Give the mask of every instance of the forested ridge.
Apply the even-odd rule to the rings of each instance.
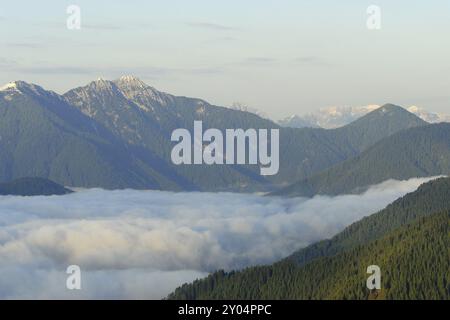
[[[0,91],[0,183],[24,177],[43,177],[67,186],[88,188],[99,187],[107,189],[152,189],[176,191],[231,191],[238,192],[273,191],[311,176],[346,160],[353,158],[383,139],[410,128],[426,126],[427,122],[398,106],[386,105],[343,127],[331,130],[307,128],[298,129],[281,127],[272,121],[248,112],[212,105],[200,99],[175,96],[156,90],[135,77],[127,76],[113,81],[100,79],[60,95],[36,85],[20,81],[12,82]],[[214,128],[223,131],[229,129],[276,129],[280,131],[279,148],[281,157],[278,173],[272,176],[260,176],[260,165],[175,165],[171,158],[171,151],[175,144],[171,139],[172,132],[182,127],[192,132],[194,121],[202,121],[203,129]]]
[[[442,178],[423,185],[416,191],[396,201],[383,210],[354,224],[330,240],[323,241],[298,251],[290,257],[272,265],[253,267],[240,271],[227,272],[219,271],[205,278],[183,286],[170,295],[168,299],[450,299],[450,179]],[[366,270],[369,265],[377,265],[381,268],[382,288],[380,292],[370,292],[366,287],[367,274]]]
[[[340,299],[450,299],[450,210],[422,218],[367,245],[358,246],[353,249],[331,257],[320,258],[304,266],[299,266],[289,259],[270,266],[255,267],[239,272],[226,273],[222,271],[217,272],[205,279],[196,281],[192,284],[183,286],[170,295],[169,299]],[[366,281],[369,275],[366,271],[369,265],[378,265],[381,269],[381,279],[382,287],[380,291],[370,291],[366,286]]]
[[[317,195],[334,195],[364,192],[369,187],[390,179],[405,180],[416,177],[426,177],[450,174],[450,123],[440,123],[426,126],[417,127],[402,131],[382,140],[356,156],[333,166],[273,193],[275,195],[303,196],[310,197]]]
[[[351,248],[355,246],[364,244],[379,238],[387,233],[411,222],[416,218],[430,215],[434,213],[443,211],[450,210],[450,178],[440,178],[421,185],[417,190],[398,199],[379,212],[368,216],[352,224],[332,238],[318,242],[307,247],[299,250],[288,258],[293,260],[300,265],[307,263],[315,258],[332,255]]]

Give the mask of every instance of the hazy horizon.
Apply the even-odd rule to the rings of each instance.
[[[288,0],[280,2],[258,1],[215,3],[199,0],[189,2],[175,1],[169,4],[153,1],[135,1],[133,6],[119,1],[81,1],[55,3],[47,0],[36,3],[19,1],[0,4],[1,49],[0,54],[0,84],[18,80],[32,82],[59,93],[84,85],[97,78],[114,79],[127,74],[135,75],[156,89],[176,95],[201,98],[215,105],[228,106],[238,102],[267,114],[270,118],[279,119],[292,114],[303,114],[332,106],[346,106],[381,105],[389,102],[404,106],[418,105],[432,112],[444,112],[448,109],[450,77],[448,76],[450,48],[446,35],[450,29],[450,2],[436,1],[433,7],[418,1],[348,1],[341,4],[326,0],[314,2]],[[67,30],[67,5],[76,4],[81,7],[81,30]],[[367,8],[374,3],[381,8],[381,30],[369,30],[366,25],[368,17]]]

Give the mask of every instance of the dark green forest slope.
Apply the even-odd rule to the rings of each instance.
[[[365,276],[365,269],[368,265],[377,264],[386,272],[384,281],[385,289],[379,297],[390,298],[414,298],[418,299],[440,297],[449,298],[449,291],[450,250],[448,222],[450,209],[450,178],[442,178],[422,185],[418,190],[399,199],[380,212],[365,218],[353,224],[331,239],[322,241],[300,250],[282,261],[271,266],[255,267],[239,272],[224,273],[218,272],[203,280],[179,288],[169,297],[177,299],[225,298],[224,293],[229,299],[286,298],[292,299],[303,298],[368,298],[367,292],[364,286]],[[411,276],[415,277],[413,282],[406,282]],[[418,282],[426,284],[421,290]]]
[[[179,288],[168,298],[173,299],[341,299],[450,299],[450,210],[419,219],[367,245],[358,246],[350,250],[331,257],[317,259],[301,268],[289,259],[271,266],[255,267],[239,272],[226,273],[222,271],[211,275],[207,278]],[[366,281],[369,276],[366,272],[367,266],[376,265],[381,268],[381,291],[370,291],[366,286]]]
[[[440,178],[421,185],[416,191],[408,194],[389,205],[384,209],[377,213],[364,218],[354,223],[332,238],[328,240],[324,240],[299,250],[292,255],[289,259],[293,260],[300,265],[305,264],[314,259],[320,257],[333,255],[339,252],[353,248],[354,246],[368,243],[383,236],[383,235],[411,222],[416,219],[422,217],[427,216],[433,213],[450,210],[450,178]]]
[[[415,177],[424,177],[450,174],[450,123],[440,123],[406,130],[393,135],[379,142],[354,158],[348,160],[272,194],[277,195],[302,196],[310,197],[318,194],[325,195],[334,195],[363,192],[370,185],[377,184],[389,179],[404,180]]]
[[[24,177],[44,177],[63,185],[72,186],[114,188],[169,188],[175,184],[172,180],[164,176],[164,171],[153,170],[155,163],[145,163],[135,154],[131,153],[127,145],[118,139],[101,125],[68,104],[57,94],[43,89],[38,86],[16,81],[14,88],[6,91],[0,91],[0,182],[5,182]]]

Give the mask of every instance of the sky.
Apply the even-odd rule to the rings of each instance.
[[[417,1],[357,0],[338,1],[326,0],[308,1],[290,0],[270,1],[266,0],[228,1],[184,0],[156,1],[79,0],[63,1],[0,1],[0,85],[17,79],[35,83],[61,94],[71,88],[84,85],[97,78],[114,79],[131,73],[159,90],[173,94],[202,98],[213,104],[227,106],[238,103],[260,111],[272,118],[278,119],[293,114],[302,114],[333,106],[356,106],[390,103],[407,106],[418,105],[430,111],[443,112],[450,110],[450,0]],[[81,30],[69,30],[66,25],[68,5],[77,4],[81,10]],[[371,4],[380,7],[381,30],[369,30],[367,26],[367,9]]]

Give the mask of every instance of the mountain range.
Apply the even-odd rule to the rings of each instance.
[[[415,177],[426,177],[442,175],[450,175],[450,123],[440,123],[404,130],[380,141],[358,155],[321,172],[273,193],[275,195],[301,196],[310,197],[317,195],[334,195],[356,193],[361,193],[370,186],[377,184],[389,179],[404,180]]]
[[[318,112],[301,115],[293,115],[285,118],[278,121],[278,124],[284,127],[305,128],[303,127],[332,129],[344,126],[377,109],[382,106],[377,105],[366,105],[368,106],[352,107],[337,107],[321,108]],[[411,106],[405,109],[416,115],[426,122],[433,123],[450,122],[450,115],[441,114],[430,112],[421,107]]]
[[[244,270],[227,272],[219,271],[203,279],[181,286],[170,295],[168,299],[226,299],[230,300],[273,299],[450,299],[450,178],[441,178],[422,185],[419,189],[397,200],[379,212],[369,216],[351,225],[331,239],[322,241],[301,249],[285,259],[272,265],[251,267]],[[374,264],[380,267],[382,283],[381,290],[370,290],[366,288],[367,267]]]
[[[426,122],[400,107],[393,105],[386,105],[343,127],[329,130],[318,128],[284,128],[275,123],[250,112],[212,105],[201,99],[176,96],[159,91],[133,76],[125,76],[113,81],[98,79],[85,86],[73,89],[62,95],[22,81],[13,82],[0,88],[0,183],[23,177],[40,177],[50,179],[62,185],[76,187],[100,187],[110,189],[132,188],[140,189],[227,191],[269,191],[291,185],[357,156],[385,138],[407,129],[425,126]],[[176,166],[171,163],[170,152],[174,144],[170,140],[171,132],[178,128],[192,129],[194,120],[202,120],[204,129],[215,128],[222,130],[237,128],[271,129],[276,128],[280,130],[280,171],[276,176],[260,177],[258,167],[254,165],[213,166],[203,165]]]
[[[38,195],[63,194],[71,192],[66,186],[73,187],[116,189],[132,188],[183,191],[265,191],[270,196],[289,196],[312,197],[318,195],[334,195],[364,192],[369,186],[390,179],[406,179],[450,174],[450,123],[428,123],[440,121],[444,118],[423,113],[420,109],[408,110],[393,104],[373,106],[351,111],[351,120],[332,129],[286,127],[244,109],[215,106],[201,99],[177,96],[159,91],[133,76],[125,76],[112,81],[101,79],[71,90],[61,95],[25,81],[15,81],[0,88],[0,194]],[[399,199],[381,211],[356,222],[334,237],[311,245],[272,265],[252,267],[239,271],[219,271],[205,278],[179,288],[168,297],[174,299],[414,299],[428,298],[450,299],[450,238],[450,178],[441,178],[423,185],[418,190]],[[202,121],[204,129],[280,129],[280,170],[277,175],[261,177],[257,165],[225,165],[221,166],[195,165],[177,166],[172,164],[170,154],[174,143],[170,139],[173,129],[185,128],[192,132],[194,121]],[[366,266],[376,263],[383,269],[383,287],[382,291],[369,291],[365,288]]]

